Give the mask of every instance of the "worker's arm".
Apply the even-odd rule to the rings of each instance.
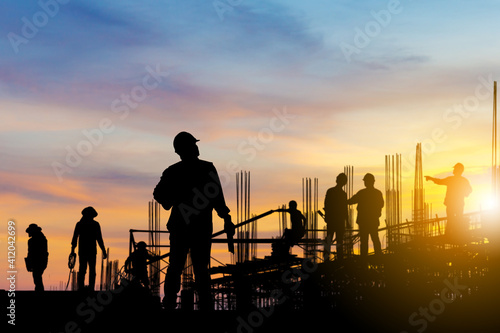
[[[97,240],[98,244],[102,251],[102,255],[103,259],[106,259],[107,257],[106,251],[103,240],[100,225],[98,225],[98,229]]]
[[[166,169],[163,173],[158,183],[153,192],[153,196],[156,201],[161,204],[164,209],[167,210],[171,209],[173,205],[173,201],[169,194],[171,185],[170,182],[169,169]]]
[[[72,253],[76,252],[73,250],[75,249],[77,245],[77,241],[79,236],[79,223],[77,223],[75,227],[73,236],[71,244],[71,253]]]
[[[349,222],[348,215],[348,208],[347,199],[347,195],[345,195],[345,206],[343,208],[343,218],[347,227],[347,228],[351,228],[351,226]]]
[[[351,198],[347,200],[347,203],[348,205],[357,204],[359,200],[359,197],[357,193],[355,194],[351,197]]]
[[[383,196],[382,192],[379,191],[379,204],[381,209],[383,208],[385,203],[384,202]]]
[[[432,181],[436,184],[441,185],[446,185],[446,177],[445,179],[441,179],[429,176],[425,176],[427,182],[428,181]]]

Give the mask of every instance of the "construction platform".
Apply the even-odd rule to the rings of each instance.
[[[167,311],[162,308],[160,298],[153,296],[144,289],[124,280],[113,290],[93,292],[75,292],[49,291],[45,292],[17,291],[15,295],[15,332],[143,332],[147,331],[216,332],[274,332],[281,330],[296,332],[319,330],[340,332],[499,332],[500,318],[497,314],[500,306],[500,288],[498,283],[500,276],[500,254],[490,243],[470,244],[459,246],[415,242],[406,244],[393,252],[362,259],[358,256],[330,262],[316,262],[311,258],[292,256],[280,259],[270,256],[265,258],[212,268],[213,278],[212,285],[216,309],[210,312],[197,311],[196,307],[182,306],[180,310]],[[6,310],[11,299],[6,291],[0,291],[2,308]],[[4,322],[10,330],[14,327]]]

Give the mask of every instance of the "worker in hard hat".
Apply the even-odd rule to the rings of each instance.
[[[48,262],[48,245],[47,240],[45,236],[42,232],[42,228],[35,224],[30,224],[26,230],[29,236],[28,245],[28,253],[25,259],[26,266],[28,271],[32,273],[35,286],[35,291],[44,291],[44,287],[42,275],[47,266]]]
[[[151,255],[147,249],[147,244],[143,241],[137,242],[137,247],[133,253],[128,257],[125,263],[126,271],[132,274],[138,282],[143,284],[146,289],[149,289],[149,281],[147,269],[147,265],[156,260],[156,256]]]
[[[78,244],[79,269],[77,276],[77,280],[78,290],[83,290],[85,283],[84,283],[88,265],[89,272],[89,289],[93,291],[95,287],[96,271],[96,263],[97,247],[98,244],[102,252],[102,258],[106,259],[107,256],[100,225],[94,218],[97,217],[98,213],[93,207],[90,206],[83,209],[81,213],[82,217],[75,227],[72,242],[71,253],[75,253],[74,251]]]
[[[291,229],[286,228],[284,231],[283,239],[288,247],[292,247],[299,242],[305,234],[306,230],[306,224],[307,220],[304,216],[301,211],[297,209],[297,203],[294,199],[289,202],[289,209],[277,209],[276,212],[286,212],[290,214]]]
[[[336,178],[336,186],[333,187],[327,190],[324,203],[325,215],[325,221],[327,225],[327,234],[325,240],[324,257],[326,262],[330,257],[331,245],[335,233],[336,244],[337,259],[343,259],[343,241],[346,225],[348,225],[347,195],[343,188],[347,183],[347,175],[344,173],[340,173]]]
[[[382,192],[374,187],[375,179],[372,173],[367,173],[363,179],[365,188],[360,190],[347,201],[348,205],[357,204],[357,218],[356,222],[359,226],[359,231],[361,252],[361,256],[365,257],[368,253],[368,236],[370,236],[372,240],[375,254],[381,254],[381,243],[378,234],[379,221],[384,203]]]
[[[208,270],[211,250],[211,237],[213,230],[212,213],[214,209],[224,221],[224,227],[228,235],[234,235],[235,228],[225,201],[219,177],[216,169],[212,163],[199,159],[198,140],[188,132],[179,132],[173,140],[174,151],[180,156],[181,161],[172,165],[165,170],[153,193],[154,198],[167,210],[172,210],[167,225],[170,235],[170,264],[166,274],[164,306],[168,309],[175,309],[177,302],[177,294],[180,289],[180,280],[187,256],[189,251],[192,260],[196,286],[198,291],[200,309],[209,310],[214,308],[210,290],[210,275]]]
[[[429,176],[425,176],[427,181],[432,181],[436,184],[441,185],[446,185],[447,189],[444,201],[444,205],[446,206],[447,221],[446,235],[453,235],[459,232],[465,227],[463,221],[464,199],[469,196],[472,191],[469,181],[464,177],[462,175],[464,171],[464,166],[460,163],[456,163],[453,168],[453,175],[442,179]]]

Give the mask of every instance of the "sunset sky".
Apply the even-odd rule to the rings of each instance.
[[[295,199],[302,208],[302,177],[319,178],[320,208],[326,191],[346,165],[354,165],[356,191],[362,188],[362,176],[368,171],[376,176],[375,186],[384,192],[384,156],[400,153],[403,159],[404,218],[409,219],[416,143],[423,143],[423,173],[437,177],[449,176],[455,163],[462,162],[473,189],[464,209],[469,212],[483,208],[490,192],[493,81],[499,79],[500,51],[498,45],[500,4],[496,1],[351,1],[245,0],[196,1],[60,0],[22,1],[6,0],[0,12],[0,220],[1,272],[7,271],[7,224],[10,219],[16,220],[18,289],[34,289],[31,277],[24,267],[27,238],[25,230],[30,223],[38,223],[49,240],[49,265],[44,275],[46,290],[67,279],[67,261],[72,233],[84,207],[91,205],[97,209],[106,247],[110,247],[111,259],[124,262],[128,253],[128,230],[147,228],[148,202],[164,168],[179,160],[172,147],[172,139],[179,131],[189,131],[199,139],[200,158],[212,161],[220,172],[229,209],[236,212],[235,171],[251,171],[251,213],[259,214]],[[445,188],[426,182],[426,201],[432,204],[433,212],[443,216]],[[267,236],[278,235],[277,215],[262,220],[258,229]],[[169,213],[162,212],[163,231]],[[7,287],[6,279],[1,279],[0,290]],[[223,226],[217,217],[215,231]],[[224,251],[223,247],[214,249],[214,255]]]

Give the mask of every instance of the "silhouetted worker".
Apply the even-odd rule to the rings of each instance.
[[[164,172],[153,193],[155,199],[167,210],[172,209],[166,228],[170,231],[170,261],[165,280],[165,296],[163,302],[166,309],[175,309],[176,305],[177,295],[180,289],[180,279],[189,251],[192,260],[196,286],[198,293],[200,310],[213,310],[213,303],[210,290],[210,276],[208,268],[210,262],[211,244],[211,238],[213,230],[212,213],[214,209],[224,221],[224,228],[229,235],[234,235],[235,228],[225,201],[218,174],[213,164],[199,159],[199,151],[194,136],[186,132],[180,132],[173,140],[174,151],[180,156],[181,161],[168,167]]]
[[[147,269],[147,265],[155,260],[157,256],[152,256],[148,251],[146,247],[146,243],[142,241],[137,244],[137,249],[126,259],[125,265],[130,273],[141,283],[149,290],[149,282]]]
[[[348,224],[347,196],[346,192],[342,189],[347,183],[347,175],[341,172],[336,179],[336,186],[328,189],[325,198],[324,206],[325,212],[325,221],[327,224],[327,234],[325,240],[325,245],[324,254],[325,260],[329,260],[331,249],[331,244],[334,233],[336,236],[336,241],[337,259],[343,259],[343,242],[346,225]]]
[[[43,273],[47,266],[48,262],[48,247],[46,238],[42,232],[42,228],[35,224],[30,224],[26,230],[30,238],[28,241],[28,254],[26,258],[26,266],[28,271],[32,273],[35,286],[35,291],[44,291],[43,279],[42,278]]]
[[[302,213],[297,208],[297,202],[293,200],[289,202],[289,209],[279,209],[275,211],[282,212],[288,212],[290,215],[291,229],[286,228],[283,235],[283,238],[287,246],[290,247],[294,245],[304,236],[306,229],[306,219]]]
[[[462,226],[464,205],[464,198],[470,195],[472,189],[468,180],[464,177],[462,175],[464,171],[464,165],[458,162],[453,169],[453,175],[442,179],[426,176],[425,177],[427,181],[432,181],[436,184],[441,185],[446,185],[447,187],[446,195],[444,201],[446,208],[447,219],[448,221],[446,232],[448,235],[456,232]]]
[[[98,214],[94,208],[89,206],[82,210],[82,219],[76,224],[72,241],[71,253],[75,253],[73,252],[78,243],[79,269],[77,276],[77,281],[78,289],[83,290],[85,283],[85,277],[87,270],[87,264],[89,271],[89,289],[94,291],[96,275],[96,259],[97,251],[96,242],[102,251],[102,255],[103,259],[106,259],[106,251],[102,236],[100,224],[96,221],[94,219]]]
[[[364,184],[366,188],[359,191],[346,202],[349,204],[357,204],[357,218],[356,222],[359,226],[359,231],[361,252],[361,256],[367,256],[368,252],[368,236],[371,236],[374,248],[375,254],[381,254],[381,243],[378,234],[378,228],[380,224],[379,220],[384,203],[382,192],[374,187],[375,178],[371,173],[367,173],[363,178]]]

